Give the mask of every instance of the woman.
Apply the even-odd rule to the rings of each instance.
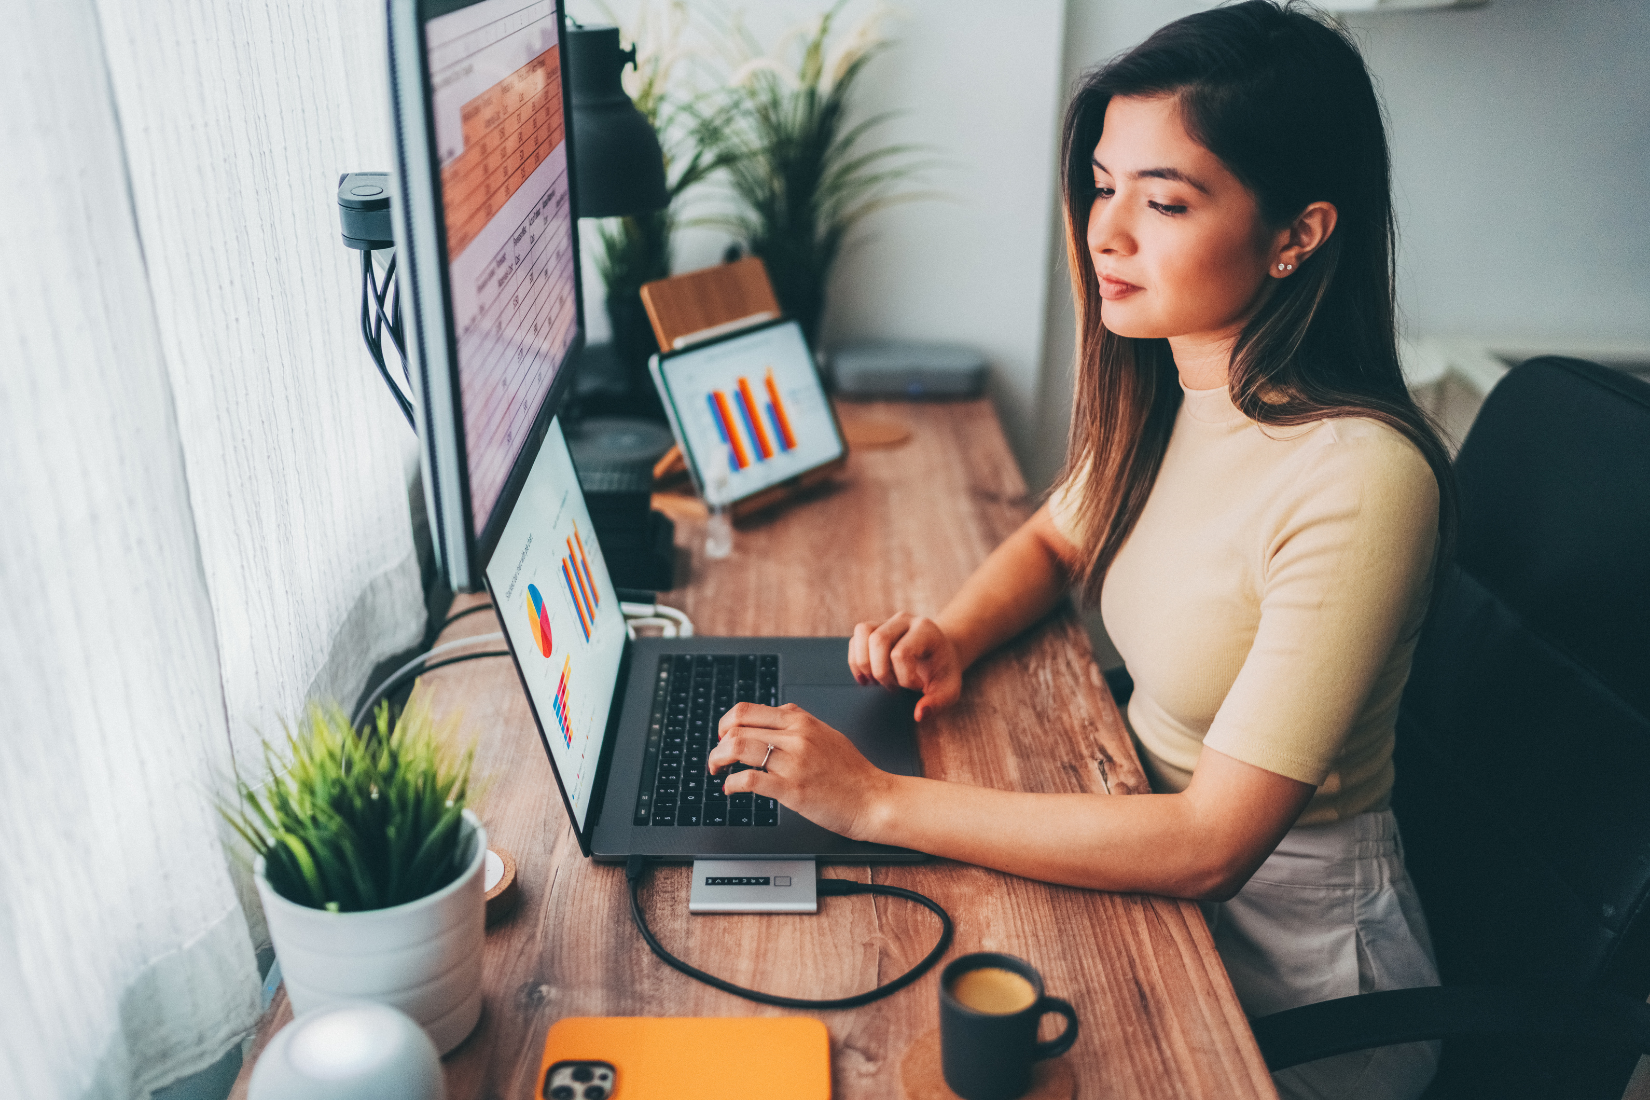
[[[843,736],[796,708],[741,705],[725,716],[710,767],[768,764],[729,778],[726,789],[770,796],[835,831],[1057,883],[1200,899],[1245,1010],[1254,1015],[1375,989],[1437,984],[1425,926],[1404,868],[1389,804],[1394,720],[1451,510],[1447,455],[1406,391],[1396,355],[1388,159],[1379,106],[1357,50],[1339,33],[1306,13],[1257,0],[1183,18],[1090,76],[1074,96],[1064,125],[1064,198],[1081,346],[1068,465],[1049,502],[993,553],[935,620],[906,614],[856,627],[848,659],[860,681],[921,690],[918,719],[957,700],[964,668],[1039,619],[1074,585],[1098,607],[1137,685],[1126,712],[1155,794],[1127,798],[1015,793],[885,774],[872,767]],[[1342,1056],[1276,1075],[1286,1095],[1417,1097],[1433,1074],[1435,1047],[1422,1044]]]

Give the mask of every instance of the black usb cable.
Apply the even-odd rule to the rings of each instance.
[[[648,927],[640,901],[641,881],[649,864],[649,857],[633,855],[627,859],[626,872],[633,922],[652,952],[664,963],[689,977],[723,991],[758,1003],[793,1009],[848,1009],[872,1003],[912,984],[938,962],[952,942],[954,930],[951,918],[939,904],[919,893],[898,887],[820,876],[817,881],[818,896],[827,897],[873,894],[901,898],[920,904],[935,914],[942,922],[942,933],[935,947],[906,973],[875,989],[849,997],[819,1000],[787,997],[746,989],[694,967],[673,955],[663,947]]]

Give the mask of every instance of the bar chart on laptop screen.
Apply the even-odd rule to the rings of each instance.
[[[625,640],[624,626],[566,445],[557,424],[546,437],[487,567],[487,576],[547,747],[578,819],[582,822],[589,801]]]
[[[804,343],[794,326],[782,325],[672,358],[666,367],[677,418],[700,467],[707,495],[729,501],[783,480],[836,456],[841,450],[833,420]]]
[[[427,23],[434,119],[437,138],[473,524],[479,534],[491,513],[576,333],[575,277],[560,68],[553,4],[545,0],[489,0]]]
[[[572,534],[565,538],[567,553],[561,560],[561,571],[570,603],[579,621],[583,638],[588,643],[597,624],[597,611],[600,604],[600,596],[584,547],[583,539],[575,522]]]

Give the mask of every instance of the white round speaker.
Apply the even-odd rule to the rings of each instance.
[[[342,1002],[307,1013],[288,1024],[272,1039],[256,1063],[248,1086],[248,1100],[445,1100],[444,1080],[436,1047],[424,1030],[407,1014],[386,1005],[367,1002]]]

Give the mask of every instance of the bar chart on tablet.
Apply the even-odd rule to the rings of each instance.
[[[808,471],[841,455],[844,448],[809,349],[795,322],[782,322],[703,346],[674,353],[660,361],[659,369],[669,395],[676,425],[703,491],[722,500],[735,500]]]
[[[777,385],[773,371],[770,367],[766,373],[759,398],[747,377],[740,376],[730,391],[714,390],[707,394],[706,399],[723,445],[727,447],[730,467],[735,471],[743,470],[754,462],[764,462],[797,449],[797,442],[786,407]]]

